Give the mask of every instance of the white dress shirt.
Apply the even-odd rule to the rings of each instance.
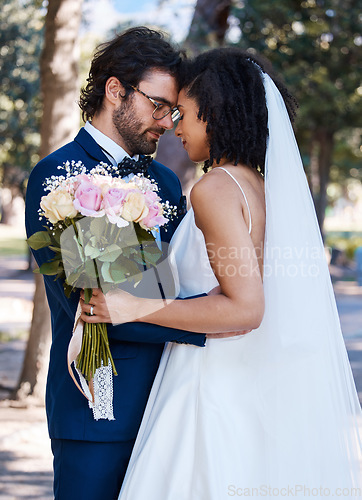
[[[102,149],[104,153],[110,161],[114,166],[118,165],[123,159],[125,156],[129,156],[127,152],[120,146],[110,138],[104,134],[99,130],[92,125],[88,120],[85,124],[84,128],[92,137]],[[135,155],[131,158],[137,161],[140,155]]]

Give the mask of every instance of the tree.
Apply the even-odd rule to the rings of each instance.
[[[49,0],[48,8],[45,22],[45,41],[41,59],[41,86],[43,105],[43,111],[41,127],[41,140],[40,157],[42,158],[72,139],[79,125],[79,113],[77,109],[76,102],[78,95],[78,50],[77,43],[81,14],[82,0]],[[49,310],[47,305],[43,280],[40,275],[36,275],[36,285],[32,323],[20,380],[14,394],[14,399],[22,399],[32,396],[37,400],[42,399],[44,393],[48,354],[50,342],[50,319]]]
[[[186,50],[189,54],[194,56],[206,49],[223,44],[228,25],[227,20],[230,12],[231,0],[198,0],[196,5],[194,15],[190,27],[188,35],[183,45]],[[189,159],[179,140],[171,133],[167,133],[161,138],[157,154],[157,160],[167,165],[177,174],[181,181],[184,193],[188,194],[195,181],[196,167],[194,163]]]
[[[317,216],[322,230],[327,200],[326,189],[329,181],[336,137],[336,133],[348,127],[357,127],[362,111],[361,91],[358,70],[358,57],[362,41],[359,30],[359,5],[357,0],[306,0],[302,2],[283,0],[272,4],[266,1],[249,0],[242,6],[233,8],[233,15],[239,19],[241,35],[238,45],[251,50],[255,49],[260,53],[266,56],[281,73],[290,89],[300,103],[300,110],[297,125],[297,134],[310,174],[315,165],[317,175],[312,176],[311,185],[316,205]]]
[[[185,48],[194,56],[204,50],[222,45],[224,42],[226,32],[228,28],[228,19],[232,2],[229,0],[198,0],[196,4],[193,18],[190,27],[188,35],[184,43]]]
[[[43,33],[43,17],[40,0],[10,0],[3,3],[0,13],[0,129],[2,140],[2,146],[0,152],[0,186],[10,188],[14,195],[23,195],[28,173],[38,160],[38,152],[40,140],[39,132],[41,108],[39,93],[39,59],[42,47]],[[1,221],[6,222],[6,212]]]

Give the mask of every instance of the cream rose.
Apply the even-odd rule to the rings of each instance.
[[[78,212],[74,207],[71,195],[64,189],[58,189],[51,192],[47,195],[42,197],[40,204],[40,206],[44,213],[44,216],[53,224],[68,217],[75,217]]]
[[[125,220],[130,221],[138,222],[143,219],[148,215],[149,210],[146,204],[145,196],[140,192],[131,192],[126,196],[122,211],[122,216]]]

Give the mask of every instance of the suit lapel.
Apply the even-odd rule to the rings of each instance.
[[[83,128],[81,128],[74,140],[82,147],[87,154],[99,162],[101,161],[109,164],[109,160],[104,153],[102,149],[87,131]]]

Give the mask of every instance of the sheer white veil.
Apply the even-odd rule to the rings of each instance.
[[[257,377],[259,415],[266,430],[269,470],[268,475],[275,486],[300,485],[307,487],[330,489],[332,495],[334,487],[344,489],[343,496],[352,498],[362,494],[362,489],[355,491],[351,488],[362,488],[361,451],[361,410],[341,331],[334,295],[314,207],[295,137],[283,99],[272,79],[262,72],[267,103],[269,132],[265,170],[266,228],[264,256],[264,285],[266,308],[264,318],[254,347],[259,369]]]

